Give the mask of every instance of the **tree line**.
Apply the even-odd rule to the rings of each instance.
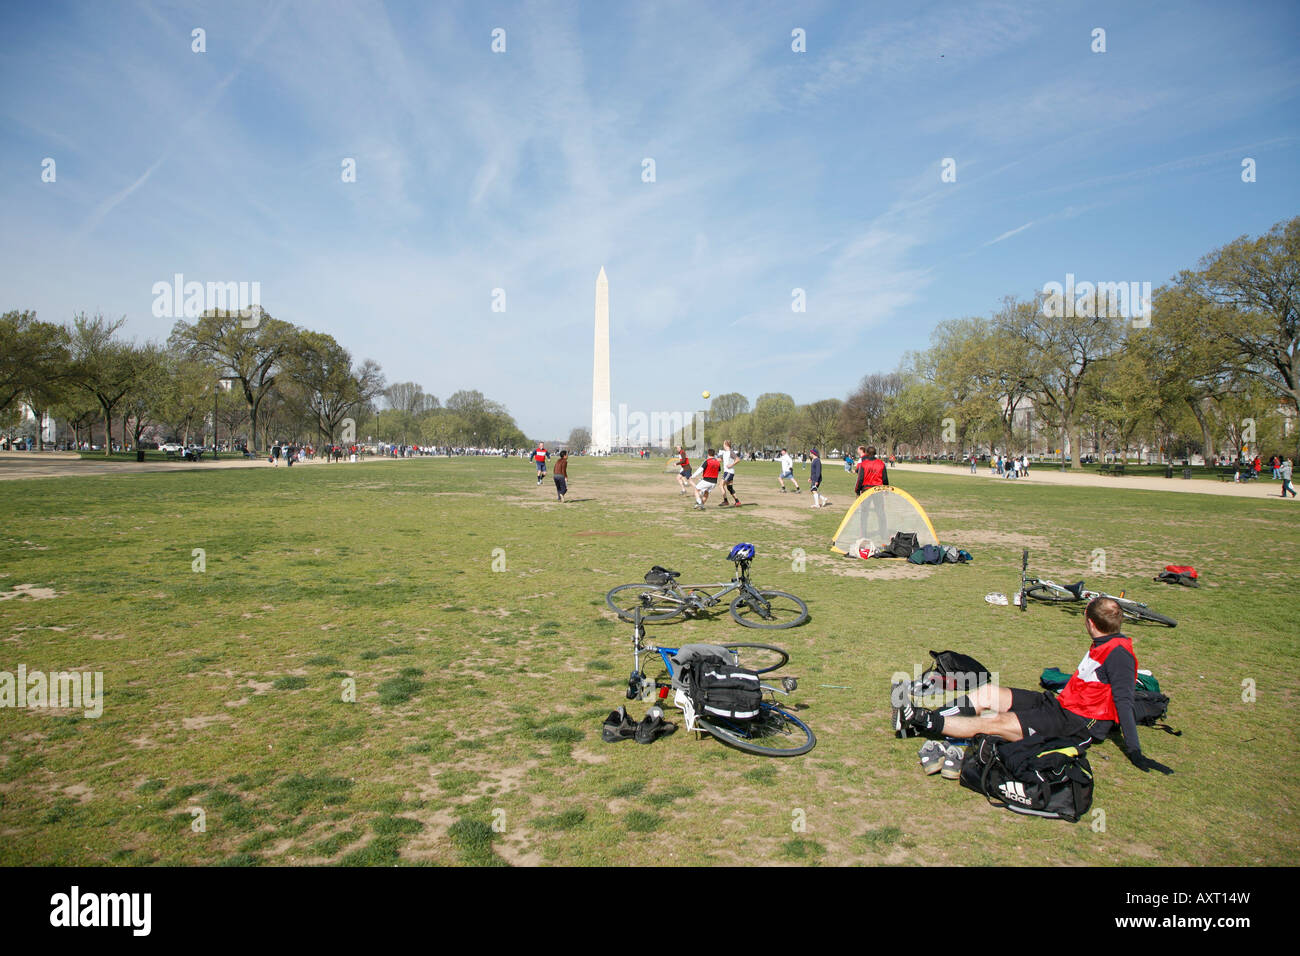
[[[1210,253],[1152,294],[1148,310],[1119,302],[1116,288],[1090,287],[1070,303],[1043,291],[1026,300],[1009,295],[993,314],[939,322],[926,349],[908,354],[895,372],[867,374],[847,396],[798,405],[785,393],[760,395],[751,408],[744,394],[730,393],[714,397],[706,418],[703,443],[715,447],[726,437],[747,451],[874,444],[892,454],[1064,454],[1068,446],[1073,467],[1087,449],[1125,455],[1142,447],[1166,460],[1194,455],[1235,454],[1245,447],[1265,455],[1300,452],[1300,220],[1299,216],[1256,238],[1242,237]],[[691,430],[675,435],[675,444],[690,444]]]
[[[22,404],[35,416],[37,445],[44,445],[40,424],[49,416],[63,424],[75,443],[92,442],[96,428],[102,429],[106,456],[116,443],[138,447],[147,434],[187,442],[211,443],[221,431],[228,444],[244,443],[252,452],[269,447],[274,440],[324,445],[354,442],[363,435],[377,441],[408,444],[506,447],[523,446],[525,439],[505,408],[475,391],[456,392],[444,406],[412,382],[387,386],[378,363],[357,360],[331,336],[278,320],[264,311],[240,312],[211,310],[191,322],[177,321],[166,343],[128,341],[121,333],[126,320],[79,314],[66,326],[42,321],[31,311],[11,311],[0,316],[0,433],[13,434],[19,426]]]

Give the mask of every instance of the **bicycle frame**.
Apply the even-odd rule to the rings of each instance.
[[[643,644],[645,630],[640,621],[640,611],[635,611],[634,616],[634,670],[629,680],[628,698],[646,702],[667,700],[669,690],[676,690],[673,699],[673,706],[682,711],[686,720],[686,731],[706,733],[703,729],[697,727],[694,707],[685,692],[680,688],[675,688],[678,671],[673,659],[680,648]],[[647,678],[642,665],[642,652],[657,652],[668,672],[668,681]],[[786,690],[760,681],[760,689],[775,701],[775,694],[788,695]],[[765,702],[766,706],[774,706],[769,702]]]
[[[1097,598],[1109,598],[1122,604],[1148,609],[1148,604],[1126,597],[1124,590],[1117,595],[1082,588],[1082,581],[1077,592],[1071,588],[1057,583],[1049,579],[1027,576],[1028,551],[1024,550],[1022,556],[1021,595],[1021,610],[1025,611],[1027,603],[1027,591],[1034,586],[1046,587],[1062,595],[1069,595],[1072,601],[1089,602]]]
[[[755,598],[760,598],[750,582],[746,567],[738,566],[738,571],[729,582],[721,582],[706,584],[680,584],[674,579],[659,588],[662,594],[675,599],[685,606],[688,611],[701,610],[717,606],[722,603],[722,598],[734,591],[748,593]],[[715,588],[722,589],[715,592],[710,590]]]

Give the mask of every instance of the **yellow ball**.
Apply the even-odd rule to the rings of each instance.
[[[710,392],[706,390],[702,392],[702,397],[707,400],[710,396]]]

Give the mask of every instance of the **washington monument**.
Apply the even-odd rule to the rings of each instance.
[[[596,281],[592,418],[590,450],[592,454],[609,454],[611,447],[610,362],[609,339],[609,301],[608,280],[602,266]]]

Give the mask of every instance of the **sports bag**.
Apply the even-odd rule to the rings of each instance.
[[[938,545],[925,545],[912,552],[908,557],[909,562],[917,564],[941,564],[944,560],[944,552]]]
[[[731,721],[748,721],[758,717],[762,696],[759,675],[754,671],[739,667],[718,659],[693,660],[686,665],[682,680],[697,716],[708,718],[719,718]]]
[[[1153,580],[1158,582],[1176,584],[1191,587],[1200,587],[1195,576],[1182,572],[1175,572],[1168,569],[1159,573]]]
[[[919,546],[918,535],[914,532],[896,532],[887,547],[878,552],[882,556],[890,556],[904,558],[909,558]]]
[[[909,687],[913,702],[921,706],[931,706],[925,698],[951,691],[968,693],[991,680],[990,673],[986,667],[972,657],[951,650],[940,652],[930,651],[934,664]]]
[[[1011,743],[985,734],[978,734],[968,746],[959,777],[961,785],[985,796],[990,803],[1018,813],[1077,822],[1091,808],[1093,793],[1093,776],[1085,751],[1089,741],[1035,736]]]

